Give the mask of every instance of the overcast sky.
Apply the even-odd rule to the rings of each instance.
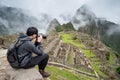
[[[55,17],[56,17],[62,14],[69,14],[74,15],[77,9],[81,7],[81,5],[86,4],[88,5],[91,10],[95,13],[97,17],[106,18],[106,19],[120,24],[120,0],[1,0],[0,3],[2,5],[10,6],[15,7],[16,7],[28,10],[35,15],[41,13],[46,13],[54,16]]]

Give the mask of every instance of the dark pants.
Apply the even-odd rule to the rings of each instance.
[[[32,57],[30,60],[23,68],[27,69],[28,68],[35,67],[33,66],[38,65],[39,69],[40,70],[44,70],[48,62],[49,56],[48,54],[42,54],[44,55]]]

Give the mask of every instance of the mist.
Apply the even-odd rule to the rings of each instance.
[[[113,28],[111,28],[106,32],[108,36],[109,34],[109,36],[115,33],[119,33],[120,31],[120,26],[110,26]]]
[[[45,13],[51,15],[56,18],[60,16],[62,14],[66,14],[71,15],[73,16],[78,8],[80,8],[83,4],[87,4],[90,8],[96,15],[98,17],[106,18],[107,19],[113,22],[118,23],[120,22],[120,8],[119,10],[120,4],[119,6],[120,0],[23,0],[25,1],[21,0],[2,0],[0,3],[0,4],[8,6],[20,8],[28,10],[35,16],[39,15],[41,13]]]
[[[24,13],[25,11],[27,15],[36,17],[39,21],[40,20],[42,26],[39,26],[40,29],[38,29],[42,31],[39,31],[43,33],[47,32],[44,30],[47,29],[48,24],[45,23],[52,21],[51,20],[55,18],[61,23],[59,24],[63,24],[69,22],[75,14],[78,9],[84,4],[85,4],[89,7],[90,11],[94,12],[95,16],[97,16],[99,18],[103,18],[107,20],[115,23],[120,24],[120,8],[119,10],[120,4],[119,6],[120,0],[23,0],[25,1],[21,0],[3,0],[0,2],[0,6],[5,6],[19,8],[24,10]],[[108,34],[114,33],[116,30],[119,31],[120,31],[120,27],[116,28],[118,29],[110,29]],[[0,22],[1,20],[2,22],[7,28],[9,26],[7,21],[6,20],[2,20],[0,18]],[[42,17],[41,14],[47,14],[43,16],[47,16],[48,20],[45,21],[45,18]],[[86,22],[82,22],[82,24],[78,25],[75,25],[79,27],[81,25],[81,26],[86,25]],[[30,26],[31,24],[35,25],[32,23],[29,25],[30,24],[26,24],[26,26]]]

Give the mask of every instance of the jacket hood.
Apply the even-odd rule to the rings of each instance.
[[[18,39],[24,41],[31,41],[33,39],[30,39],[27,35],[23,34],[21,34]]]

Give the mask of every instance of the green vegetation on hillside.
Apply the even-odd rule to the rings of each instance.
[[[74,61],[73,54],[71,52],[68,56],[67,61],[70,63],[68,64],[74,63]]]
[[[119,35],[120,37],[120,32],[118,31],[117,30],[119,28],[119,25],[109,21],[105,21],[104,23],[98,23],[98,24],[100,27],[99,31],[100,29],[100,34],[99,34],[101,38],[101,41],[108,46],[111,47],[111,48],[119,53],[120,53],[120,44],[119,46],[120,42],[120,38]],[[110,32],[112,31],[109,31],[113,29],[117,29],[115,30],[117,31]]]
[[[68,24],[65,24],[55,27],[56,31],[59,32],[64,31],[75,30],[72,24],[70,23],[66,23]]]
[[[63,42],[71,44],[80,48],[80,49],[85,55],[88,59],[95,56],[95,54],[89,50],[86,50],[84,45],[78,41],[80,40],[78,39],[74,40],[73,37],[74,39],[74,33],[73,35],[71,31],[71,35],[69,32],[69,34],[62,32],[60,32],[59,35],[60,35],[62,40],[63,40]],[[91,65],[96,72],[100,75],[104,77],[108,77],[99,69],[99,67],[92,62],[90,62]]]
[[[60,68],[53,66],[47,66],[47,69],[45,69],[51,73],[50,79],[53,80],[80,80],[77,74],[76,74],[65,69]]]
[[[74,32],[70,32],[72,33],[70,34],[66,34],[62,32],[58,34],[62,35],[61,36],[61,39],[66,43],[68,43],[74,45],[78,47],[82,50],[83,53],[85,53],[87,58],[89,58],[93,56],[95,56],[90,50],[86,50],[84,45],[78,41],[80,40],[78,39],[74,40],[74,34],[72,34]]]
[[[118,67],[117,69],[116,67],[116,71],[120,74],[120,67]]]
[[[119,34],[114,34],[110,35],[109,36],[107,35],[100,35],[102,36],[101,39],[103,42],[105,44],[110,47],[114,50],[118,52],[119,53],[120,53],[120,48],[119,50],[120,46],[119,43],[120,45],[120,40],[119,36],[120,36]],[[119,55],[120,55],[120,54],[119,54]]]
[[[50,72],[51,74],[50,79],[53,80],[97,80],[97,78],[92,78],[88,76],[77,73],[74,72],[63,68],[61,68],[54,66],[47,66],[46,70]]]

